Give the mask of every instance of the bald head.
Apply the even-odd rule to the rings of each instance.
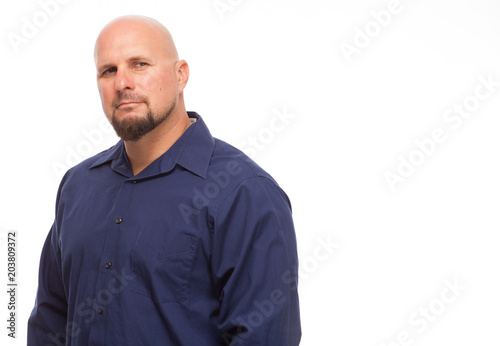
[[[163,50],[162,54],[174,60],[178,60],[178,54],[172,36],[165,26],[156,20],[150,17],[134,15],[129,15],[116,18],[107,24],[101,31],[95,43],[94,57],[97,66],[99,51],[106,47],[109,47],[109,43],[128,35],[131,37],[128,41],[131,46],[139,42],[134,40],[148,40],[153,41],[158,50]]]
[[[138,140],[161,124],[168,118],[172,122],[184,117],[189,121],[184,105],[183,92],[189,77],[189,69],[186,61],[178,59],[177,51],[170,33],[162,24],[152,18],[140,16],[124,16],[113,20],[102,29],[96,41],[95,48],[95,59],[97,74],[97,82],[104,112],[121,138],[127,141],[133,141]]]

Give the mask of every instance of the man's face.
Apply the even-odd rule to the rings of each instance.
[[[162,44],[165,40],[161,32],[139,23],[113,23],[102,32],[97,42],[95,56],[96,62],[98,87],[104,112],[120,137],[124,140],[134,141],[139,139],[164,121],[175,107],[178,101],[179,93],[176,71],[176,57]]]

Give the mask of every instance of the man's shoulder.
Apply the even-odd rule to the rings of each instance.
[[[255,178],[259,177],[268,179],[274,181],[270,174],[268,173],[246,154],[239,149],[220,139],[214,138],[215,142],[214,150],[208,171],[226,170],[233,172],[238,172],[238,175],[241,180],[245,180],[251,178]]]
[[[235,198],[242,198],[257,201],[261,201],[265,204],[279,205],[283,207],[291,208],[290,200],[286,194],[273,177],[242,151],[223,141],[215,138],[215,145],[208,171],[208,181],[205,187],[209,193],[211,190],[218,191],[224,189],[224,193],[219,193],[220,197],[213,205],[216,210],[220,207],[225,200],[231,201],[231,198],[227,199],[225,198],[232,195]]]

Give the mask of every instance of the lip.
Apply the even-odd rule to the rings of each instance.
[[[122,101],[124,102],[120,102],[116,108],[120,108],[133,107],[139,104],[140,104],[140,102],[128,101]]]

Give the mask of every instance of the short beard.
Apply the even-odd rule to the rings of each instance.
[[[138,140],[148,133],[153,130],[168,118],[175,106],[175,102],[173,102],[167,110],[161,114],[154,116],[150,108],[148,106],[148,110],[145,116],[135,118],[128,118],[118,121],[115,115],[116,109],[113,113],[112,120],[112,125],[117,135],[124,141],[136,141]],[[127,111],[127,109],[123,109],[123,111]]]

